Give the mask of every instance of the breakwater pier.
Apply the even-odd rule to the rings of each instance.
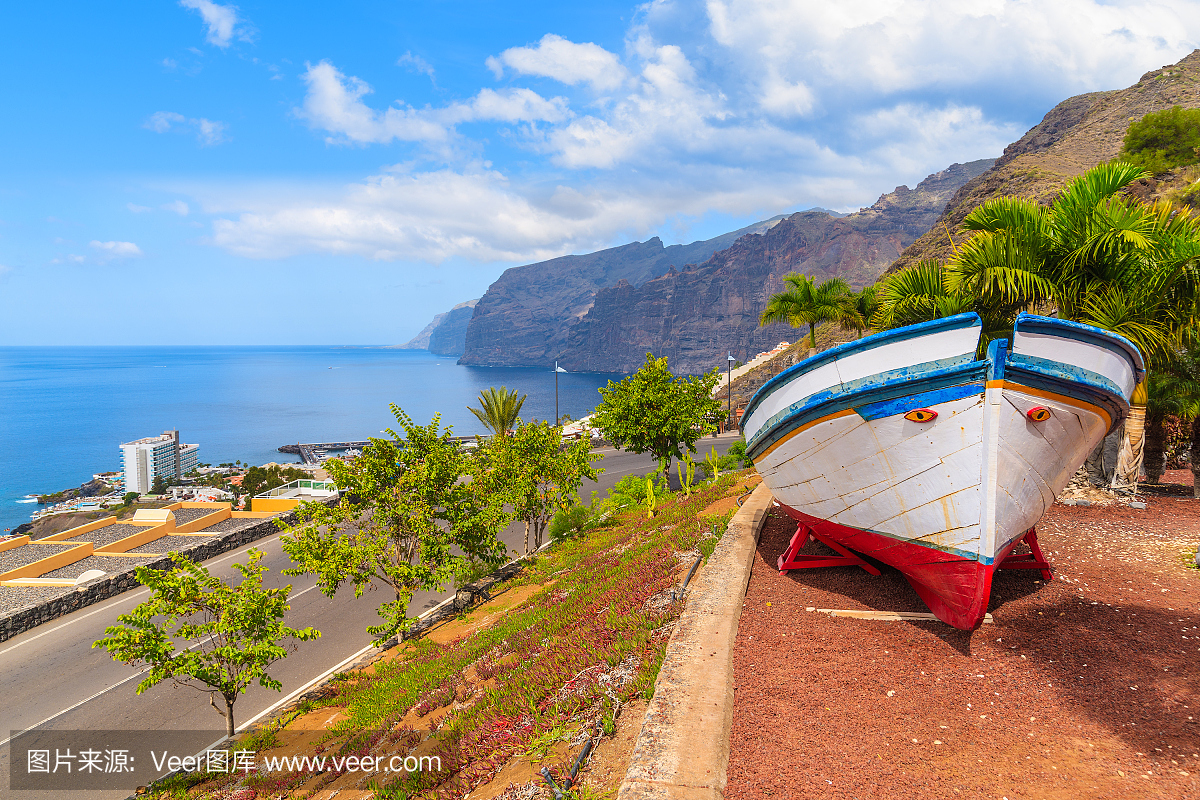
[[[299,455],[303,464],[310,465],[318,465],[331,451],[344,452],[352,450],[361,450],[370,445],[369,441],[340,442],[306,443],[287,444],[279,447],[278,452]]]
[[[277,448],[278,452],[299,455],[303,464],[308,465],[319,465],[323,460],[331,455],[341,455],[352,451],[361,451],[371,444],[369,440],[359,441],[307,443],[286,444]],[[473,441],[477,439],[476,435],[450,437],[452,441],[464,443]],[[351,455],[357,455],[359,452],[355,452]]]

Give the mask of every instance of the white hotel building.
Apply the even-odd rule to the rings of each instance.
[[[144,438],[120,445],[122,456],[126,492],[148,493],[156,478],[160,476],[165,480],[178,480],[198,466],[198,444],[180,444],[178,431],[166,431],[160,436]]]

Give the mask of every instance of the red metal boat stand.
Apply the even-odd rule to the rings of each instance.
[[[796,531],[784,553],[778,558],[777,567],[781,573],[787,570],[848,565],[853,566],[860,566],[869,573],[877,576],[881,574],[878,569],[841,545],[821,535],[803,523],[799,523]],[[799,551],[808,543],[810,537],[822,543],[841,554],[841,556],[809,555],[800,555]]]
[[[1040,569],[1043,580],[1048,581],[1052,580],[1052,575],[1049,564],[1045,559],[1037,540],[1036,528],[1031,528],[1022,538],[1028,545],[1031,552],[1017,555],[1008,555],[999,565],[999,569]]]

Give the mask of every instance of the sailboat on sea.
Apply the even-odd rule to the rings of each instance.
[[[1036,568],[1051,576],[1036,539],[1036,524],[1100,440],[1126,418],[1133,390],[1146,374],[1138,348],[1122,337],[1087,325],[1030,314],[1017,316],[1011,344],[1001,338],[991,342],[983,359],[976,358],[982,327],[978,315],[968,313],[875,334],[812,356],[769,380],[753,397],[741,418],[748,454],[781,507],[799,523],[796,534],[777,564],[782,569],[811,565],[798,551],[813,536],[844,554],[823,563],[858,563],[875,572],[856,552],[899,569],[937,618],[961,629],[975,629],[986,615],[994,570],[1007,567]],[[1031,552],[1012,555],[1023,540]]]

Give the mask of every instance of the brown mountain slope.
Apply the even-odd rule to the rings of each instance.
[[[623,280],[638,284],[665,272],[670,265],[704,261],[714,253],[731,245],[742,235],[767,229],[780,220],[774,218],[707,240],[665,247],[658,237],[583,255],[570,255],[506,270],[488,289],[476,306],[466,329],[460,363],[475,366],[550,366],[566,344],[569,330],[590,308],[597,291]]]
[[[1048,204],[1067,182],[1090,168],[1117,155],[1129,125],[1146,114],[1179,105],[1186,107],[1200,107],[1200,49],[1175,64],[1144,74],[1136,84],[1126,89],[1084,94],[1067,99],[1051,110],[1042,121],[1009,147],[991,169],[964,185],[953,197],[940,219],[922,236],[909,246],[888,270],[889,274],[926,258],[945,259],[953,253],[948,229],[957,243],[969,234],[959,230],[965,215],[991,197],[1006,196],[1031,197]],[[1152,200],[1154,186],[1142,193]]]
[[[868,208],[839,219],[821,212],[799,212],[760,234],[746,235],[699,266],[689,265],[636,286],[626,281],[596,293],[594,305],[571,330],[559,363],[571,371],[632,371],[642,363],[647,352],[668,356],[674,372],[698,373],[724,365],[727,352],[744,361],[784,339],[795,343],[802,333],[782,324],[759,329],[757,321],[770,295],[783,290],[783,275],[796,270],[823,280],[837,276],[856,288],[873,282],[904,248],[929,228],[959,187],[991,166],[991,159],[950,167],[923,180],[914,190],[902,185]]]

